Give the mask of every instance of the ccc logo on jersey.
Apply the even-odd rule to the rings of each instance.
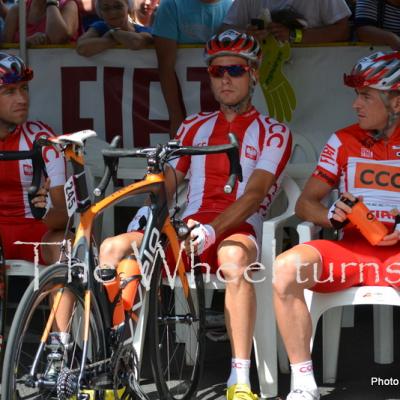
[[[385,190],[389,191],[400,192],[400,171],[399,167],[376,164],[358,163],[356,167],[355,180],[355,188],[365,188],[379,190]]]

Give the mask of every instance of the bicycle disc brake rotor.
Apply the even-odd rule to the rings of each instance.
[[[77,386],[78,377],[67,368],[63,368],[59,374],[57,381],[57,398],[60,400],[66,400],[70,399],[73,395],[77,393],[77,389],[78,385]]]

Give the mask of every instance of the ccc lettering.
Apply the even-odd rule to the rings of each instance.
[[[371,169],[366,169],[361,172],[360,176],[360,180],[363,184],[368,185],[373,185],[375,184],[381,187],[393,186],[394,187],[400,189],[400,173],[394,173],[392,174],[388,171],[381,171],[377,172]]]

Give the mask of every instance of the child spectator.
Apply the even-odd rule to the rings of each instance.
[[[80,32],[80,23],[78,7],[77,3],[73,0],[27,0],[26,4],[27,24],[27,41],[28,45],[62,44],[77,40]],[[6,18],[3,38],[5,42],[17,42],[20,40],[19,33],[19,11],[18,4],[14,4],[9,10]]]
[[[160,0],[133,0],[133,10],[130,15],[134,23],[141,26],[146,27],[150,27],[153,23],[154,17]]]
[[[358,40],[378,45],[386,45],[395,50],[400,50],[400,0],[392,0],[388,1],[382,0],[357,0],[356,4],[355,23],[356,33]]]
[[[96,9],[99,16],[104,19],[95,22],[89,27],[88,31],[78,39],[76,51],[83,56],[92,56],[108,49],[117,47],[119,45],[129,49],[135,50],[143,48],[152,43],[151,28],[143,25],[145,18],[136,17],[136,22],[132,22],[130,15],[132,11],[135,16],[139,13],[136,13],[131,0],[96,0]],[[153,11],[155,7],[147,7],[148,14]],[[147,21],[151,20],[148,17]]]

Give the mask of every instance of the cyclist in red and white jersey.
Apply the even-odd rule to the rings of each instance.
[[[258,112],[251,104],[252,95],[258,79],[258,69],[261,57],[261,50],[256,40],[247,34],[230,30],[212,37],[206,46],[205,53],[211,85],[215,98],[220,104],[220,110],[212,113],[201,113],[188,117],[179,128],[177,138],[185,145],[213,145],[229,143],[228,134],[233,133],[237,136],[240,148],[240,159],[243,170],[243,182],[236,184],[231,194],[225,194],[223,189],[229,175],[229,163],[226,155],[186,156],[172,163],[179,184],[187,174],[189,179],[188,204],[184,216],[190,226],[199,225],[190,232],[196,251],[201,257],[201,261],[210,265],[212,269],[221,268],[227,282],[225,298],[226,322],[232,349],[232,368],[228,383],[227,400],[253,400],[258,397],[251,391],[249,377],[250,357],[256,310],[256,300],[253,284],[244,278],[247,267],[258,259],[262,216],[277,190],[282,174],[291,153],[291,133],[286,126]],[[128,230],[132,232],[108,239],[102,245],[100,251],[100,264],[115,267],[120,259],[131,251],[131,241],[140,241],[141,233],[136,232],[140,216],[148,213],[147,208],[141,208],[135,217]],[[166,170],[167,190],[172,199],[176,182],[172,167]]]
[[[34,249],[32,245],[22,245],[14,244],[15,241],[40,243],[47,242],[59,242],[64,239],[65,230],[68,220],[63,188],[66,179],[65,162],[63,156],[51,147],[45,147],[42,151],[43,158],[48,178],[44,180],[41,187],[31,202],[35,207],[46,208],[46,212],[41,220],[33,218],[28,199],[27,190],[32,180],[32,160],[0,161],[0,234],[6,259],[22,259],[34,262]],[[53,132],[47,125],[37,121],[27,121],[29,106],[29,93],[28,82],[33,78],[33,71],[19,58],[0,51],[0,151],[23,151],[31,149],[35,139],[42,135],[53,136]],[[66,345],[69,341],[68,320],[69,311],[73,303],[67,299],[63,299],[50,338],[51,343],[58,348],[62,348],[61,343]],[[58,261],[59,255],[59,247],[52,245],[40,245],[39,250],[39,263],[47,265],[52,264]],[[56,371],[49,371],[47,378],[56,377]]]
[[[64,232],[68,219],[63,191],[63,186],[66,178],[65,161],[62,155],[52,148],[43,148],[43,157],[48,177],[32,202],[35,206],[48,208],[42,220],[34,219],[29,206],[27,190],[32,180],[32,160],[0,161],[0,232],[6,259],[25,259],[33,262],[34,251],[31,245],[15,245],[14,241],[37,242],[50,242],[59,241],[63,238]],[[42,135],[53,136],[53,131],[46,125],[41,122],[35,122],[27,121],[29,106],[28,82],[33,78],[33,71],[26,66],[20,58],[6,53],[0,53],[0,151],[23,151],[31,149],[35,139]],[[50,264],[57,261],[59,254],[57,247],[53,246],[42,246],[40,250],[40,263],[45,264]]]
[[[399,249],[400,227],[394,222],[400,200],[400,52],[377,52],[358,61],[350,73],[344,77],[345,84],[355,89],[356,98],[353,104],[359,122],[334,133],[322,150],[317,167],[305,187],[296,205],[296,211],[299,217],[324,227],[342,228],[340,241],[315,240],[295,247],[278,256],[274,268],[274,301],[278,324],[291,363],[292,373],[292,390],[287,400],[309,400],[320,399],[314,377],[309,345],[311,337],[311,321],[305,302],[303,292],[305,288],[320,292],[331,292],[360,285],[400,286],[400,253]],[[352,208],[345,204],[356,199],[364,203],[388,228],[389,233],[375,246],[371,245],[355,226],[347,221]],[[341,196],[329,209],[321,202],[333,188],[338,188]]]

